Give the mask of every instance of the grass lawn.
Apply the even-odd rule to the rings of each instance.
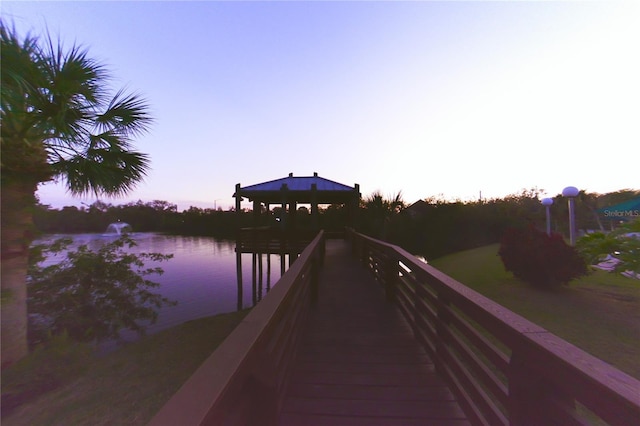
[[[491,299],[621,370],[640,380],[640,281],[597,270],[585,277],[571,282],[568,286],[555,290],[540,290],[526,284],[506,272],[497,253],[499,246],[495,244],[450,255],[428,262],[433,266]]]
[[[146,424],[162,406],[247,314],[245,311],[219,315],[187,322],[181,325],[142,339],[104,356],[98,357],[82,347],[65,342],[54,346],[45,351],[35,352],[21,362],[2,372],[2,425],[105,425]],[[19,399],[24,403],[18,405],[15,401]]]

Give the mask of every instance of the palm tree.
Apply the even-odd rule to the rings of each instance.
[[[390,199],[385,199],[380,191],[376,191],[362,201],[362,206],[365,212],[366,231],[370,233],[372,236],[384,239],[388,236],[389,227],[389,223],[393,217],[405,208],[405,204],[403,200],[401,191],[396,194]]]
[[[132,139],[148,130],[151,120],[146,102],[137,95],[120,91],[111,97],[106,86],[109,76],[104,66],[88,57],[86,50],[75,45],[66,51],[61,42],[54,43],[49,35],[41,46],[39,38],[28,35],[20,40],[15,30],[7,28],[4,22],[0,21],[1,57],[1,213],[2,365],[10,363],[27,354],[26,272],[29,246],[32,240],[32,210],[35,205],[35,192],[40,183],[56,179],[64,181],[71,195],[81,195],[91,193],[115,196],[124,194],[143,178],[149,167],[148,155],[131,150]]]

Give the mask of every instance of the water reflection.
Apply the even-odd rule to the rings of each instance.
[[[251,267],[251,306],[255,306],[271,288],[273,277],[277,281],[286,271],[286,264],[290,261],[291,257],[287,254],[249,253],[236,253],[237,302],[237,309],[240,310],[245,302],[244,295],[244,287],[247,280],[245,271],[248,266],[249,260]],[[271,265],[275,262],[279,265],[279,269],[274,270]]]
[[[163,275],[152,275],[149,279],[159,283],[160,287],[153,290],[172,300],[178,301],[177,306],[160,308],[157,322],[146,329],[149,334],[174,326],[189,320],[251,307],[261,300],[280,277],[288,260],[287,256],[248,253],[236,254],[234,240],[220,240],[210,237],[167,235],[151,233],[134,233],[129,235],[138,245],[128,250],[134,253],[155,252],[175,255],[172,259],[155,265],[151,262],[147,263],[148,267],[159,266],[165,271]],[[34,243],[49,243],[58,238],[66,237],[74,239],[69,249],[74,249],[85,243],[91,250],[96,250],[106,243],[113,241],[116,237],[107,237],[100,234],[84,234],[66,235],[58,234],[45,236]],[[44,264],[56,263],[64,259],[64,253],[45,259]],[[123,337],[127,340],[135,339],[135,333],[123,332]]]

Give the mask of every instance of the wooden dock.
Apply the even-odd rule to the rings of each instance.
[[[308,325],[303,331],[301,345],[292,366],[292,374],[286,391],[279,421],[281,425],[464,425],[470,424],[445,382],[436,373],[432,362],[413,336],[412,331],[395,305],[386,301],[382,287],[364,267],[353,260],[348,244],[343,240],[327,240],[325,266],[320,274],[318,304],[310,311]]]
[[[472,425],[534,426],[552,424],[584,424],[637,425],[640,417],[640,382],[474,291],[394,245],[348,230],[347,241],[327,239],[321,230],[269,292],[153,418],[149,426],[198,425],[249,425],[253,426],[300,425]]]

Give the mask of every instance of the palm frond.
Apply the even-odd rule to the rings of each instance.
[[[21,42],[16,34],[15,29],[11,30],[6,27],[4,23],[0,20],[0,38],[2,65],[0,69],[0,91],[2,122],[2,134],[4,138],[22,139],[36,118],[37,111],[32,102],[34,95],[45,80],[38,66],[33,62],[33,57],[38,52],[37,39],[28,35]]]
[[[43,69],[47,73],[46,85],[39,90],[42,106],[42,115],[48,118],[45,126],[55,129],[56,143],[71,144],[86,141],[89,130],[95,123],[96,109],[107,100],[104,82],[108,77],[105,67],[97,62],[87,57],[87,50],[74,44],[67,52],[60,41],[55,45],[49,36],[48,51],[42,51],[38,58]]]
[[[52,165],[56,173],[66,180],[68,189],[73,195],[103,194],[111,196],[121,196],[130,191],[146,174],[149,169],[149,158],[146,154],[115,149],[105,149],[100,148],[91,150],[84,155],[77,155],[67,160],[61,161]]]
[[[120,195],[132,189],[136,182],[142,179],[149,168],[149,156],[131,150],[131,138],[147,131],[152,121],[146,101],[138,94],[127,94],[122,90],[111,98],[106,82],[109,78],[106,67],[89,57],[86,49],[75,44],[68,50],[60,40],[56,41],[49,35],[41,48],[38,38],[28,36],[22,40],[0,20],[0,38],[2,42],[2,102],[2,172],[9,171],[24,179],[48,180],[53,174],[67,181],[69,191],[74,194],[98,193]],[[38,169],[42,169],[42,173],[32,173]],[[5,151],[16,155],[5,156]],[[11,164],[4,161],[11,158]]]
[[[0,38],[2,65],[0,69],[3,105],[6,101],[5,96],[9,94],[4,92],[19,90],[23,94],[34,89],[40,81],[40,76],[36,75],[39,71],[31,59],[38,51],[37,39],[28,34],[21,42],[17,35],[15,28],[9,30],[4,23],[0,19]],[[35,85],[33,80],[35,77],[36,80]]]
[[[136,94],[125,94],[124,90],[120,90],[112,99],[106,111],[97,115],[95,119],[99,130],[104,132],[109,130],[116,131],[122,135],[131,136],[139,135],[146,132],[153,121],[149,113],[148,106],[145,100]]]
[[[74,44],[69,50],[65,50],[64,45],[60,40],[54,45],[52,37],[48,36],[48,50],[42,50],[38,58],[43,64],[45,69],[49,74],[49,79],[53,87],[51,93],[62,98],[66,95],[69,99],[96,104],[106,101],[105,83],[109,80],[109,75],[105,66],[97,61],[88,57],[88,52],[86,48]]]
[[[106,131],[96,135],[90,135],[90,139],[89,148],[91,149],[112,147],[116,148],[118,147],[122,148],[128,146],[128,143],[122,143],[120,136],[111,131]]]

